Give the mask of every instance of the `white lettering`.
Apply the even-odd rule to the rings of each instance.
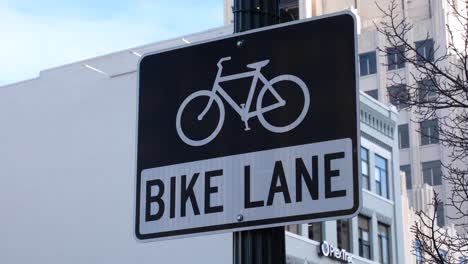
[[[320,250],[321,248],[321,254],[325,257],[327,257],[339,260],[348,263],[353,263],[353,259],[351,254],[347,252],[343,249],[340,249],[334,246],[329,244],[326,240],[321,243]]]

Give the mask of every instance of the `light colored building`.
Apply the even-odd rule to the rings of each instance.
[[[324,241],[333,247],[346,250],[351,256],[353,263],[405,263],[405,254],[406,250],[404,244],[398,241],[404,241],[401,193],[398,141],[396,135],[396,127],[398,119],[397,109],[393,107],[388,107],[377,101],[370,96],[361,92],[360,98],[361,118],[361,168],[366,180],[362,180],[363,186],[362,194],[363,200],[363,206],[359,216],[350,219],[287,227],[288,234],[286,242],[288,259],[288,263],[341,263],[338,259],[331,257],[324,257],[321,248]],[[368,188],[363,187],[368,184]]]
[[[416,72],[413,66],[398,62],[396,57],[393,65],[388,65],[389,58],[377,48],[386,49],[386,38],[377,31],[376,27],[382,19],[382,14],[376,3],[385,10],[388,6],[391,0],[280,0],[280,6],[293,14],[298,14],[300,19],[346,10],[351,10],[357,15],[359,24],[358,48],[359,52],[360,84],[360,90],[370,95],[385,105],[393,104],[400,108],[399,102],[390,97],[389,93],[403,92],[406,87],[396,86],[391,81],[395,75],[411,81],[410,75]],[[409,204],[416,210],[423,210],[425,192],[424,183],[432,186],[441,196],[441,200],[446,200],[451,187],[444,181],[442,175],[444,170],[441,164],[451,162],[449,158],[450,150],[439,144],[437,136],[433,137],[423,135],[435,135],[438,127],[437,118],[421,123],[410,122],[417,118],[413,112],[401,111],[398,123],[398,134],[400,153],[400,168],[408,175],[406,185],[408,190]],[[445,0],[403,0],[397,2],[400,11],[414,26],[408,37],[421,52],[435,50],[436,57],[446,51],[450,41],[446,25],[450,25],[455,29],[459,27],[453,16],[453,12]],[[452,222],[447,216],[453,208],[441,206],[438,213],[438,225],[443,226]],[[232,0],[225,0],[225,24],[232,23],[232,14],[226,11],[231,9]],[[459,8],[465,8],[465,1],[455,0],[454,4]],[[440,110],[440,116],[448,115],[450,110]],[[424,42],[428,36],[434,41]],[[461,42],[455,34],[455,43]],[[468,219],[461,219],[463,223],[468,223]],[[460,162],[459,166],[467,166]]]
[[[295,226],[288,226],[287,247],[288,263],[334,263],[341,261],[334,258],[328,258],[321,256],[320,250],[322,241],[351,253],[354,263],[405,263],[405,254],[406,250],[403,243],[397,241],[404,241],[402,216],[401,197],[398,134],[397,135],[398,109],[385,101],[377,102],[372,96],[362,92],[360,97],[361,109],[361,144],[363,195],[363,207],[359,216],[348,220],[334,221]],[[372,42],[363,47],[361,43],[369,40],[362,38],[373,38],[362,31],[362,19],[356,9],[349,5],[356,1],[322,1],[300,0],[280,0],[280,6],[292,15],[282,19],[297,18],[306,18],[344,10],[351,10],[358,13],[361,31],[359,35],[359,49],[375,49]],[[232,24],[232,1],[225,0],[225,20],[226,26]],[[360,90],[368,91],[362,87],[372,86],[376,87],[380,79],[375,75],[371,81],[361,77]]]

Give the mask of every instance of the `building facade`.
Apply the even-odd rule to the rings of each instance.
[[[403,104],[390,95],[405,92],[406,88],[395,84],[392,80],[397,76],[406,80],[411,80],[411,76],[417,72],[411,65],[400,62],[397,56],[389,56],[384,51],[387,45],[385,36],[379,33],[376,27],[384,18],[379,6],[384,9],[388,7],[391,1],[357,0],[280,0],[280,7],[283,21],[284,12],[291,13],[292,17],[307,18],[345,10],[352,10],[358,18],[358,39],[360,90],[387,106],[393,105],[398,109],[403,108]],[[439,144],[437,132],[438,126],[438,119],[433,119],[418,123],[411,121],[417,119],[416,113],[405,110],[399,110],[397,139],[399,152],[399,169],[405,173],[405,195],[408,199],[408,203],[404,205],[412,217],[405,216],[405,238],[411,237],[409,230],[415,219],[414,211],[429,210],[427,204],[431,203],[432,191],[437,191],[443,201],[447,201],[451,187],[443,180],[444,169],[442,164],[451,162],[449,158],[450,150]],[[397,11],[415,26],[409,33],[408,38],[419,52],[428,56],[434,52],[436,57],[446,51],[450,41],[446,25],[450,25],[452,29],[457,28],[458,24],[453,17],[453,12],[447,1],[441,0],[402,0],[396,2],[398,6]],[[449,232],[456,232],[454,225],[461,222],[466,224],[468,219],[453,220],[448,217],[453,209],[440,204],[437,213],[437,225],[446,227]],[[374,185],[377,189],[372,188],[372,182],[379,180],[373,177],[369,178],[363,170],[363,189],[370,187],[380,193],[378,185]],[[410,242],[406,241],[407,262],[412,263],[416,261],[413,254],[408,254],[414,246]],[[460,12],[464,12],[466,5],[465,1],[454,0],[453,4]],[[225,24],[233,23],[231,14],[226,12]],[[225,10],[229,9],[233,1],[225,0]],[[449,110],[440,110],[439,114],[443,116],[449,114]],[[467,166],[460,163],[459,166]]]
[[[410,65],[399,62],[397,56],[392,57],[381,51],[385,49],[387,45],[385,36],[379,33],[375,25],[379,24],[383,16],[379,6],[384,9],[390,4],[390,0],[377,1],[371,0],[281,0],[282,14],[286,12],[293,14],[291,17],[307,18],[345,10],[352,10],[358,18],[359,27],[358,41],[360,84],[360,90],[386,105],[394,105],[399,109],[405,106],[390,94],[405,93],[406,87],[393,84],[393,78],[412,80],[411,75],[417,74],[415,69]],[[429,185],[440,194],[442,200],[446,200],[451,188],[443,179],[444,170],[442,164],[450,163],[450,150],[439,144],[437,131],[439,120],[434,119],[419,123],[411,122],[417,119],[416,113],[405,110],[399,110],[400,117],[398,121],[398,138],[400,153],[400,169],[406,173],[406,187],[408,191],[409,205],[417,211],[424,209],[424,197],[430,194],[424,193],[429,189],[424,185]],[[446,26],[451,24],[453,29],[458,27],[455,20],[451,8],[446,0],[397,0],[398,7],[397,11],[415,26],[407,37],[421,53],[428,55],[434,51],[436,57],[446,51],[450,41]],[[455,222],[449,218],[451,208],[445,208],[441,205],[436,216],[439,227]],[[225,24],[232,23],[232,14],[228,12],[232,5],[232,0],[225,0]],[[454,0],[454,5],[459,8],[466,8],[465,1]],[[440,116],[449,115],[450,110],[440,110]],[[458,222],[467,223],[468,219],[462,219]],[[460,163],[459,166],[467,166]]]
[[[361,92],[360,98],[362,192],[363,206],[358,216],[354,218],[292,226],[288,226],[286,245],[288,258],[288,263],[348,263],[347,256],[351,258],[353,263],[405,263],[405,245],[398,241],[404,241],[404,230],[401,188],[401,181],[399,167],[399,155],[397,133],[398,112],[396,108],[384,105],[365,93]],[[331,246],[341,252],[338,256],[325,255],[323,250]]]
[[[345,262],[343,255],[328,257],[323,256],[322,247],[324,242],[350,254],[354,263],[405,263],[405,245],[397,241],[404,241],[404,234],[402,218],[401,196],[399,144],[397,128],[400,118],[396,107],[389,104],[387,98],[380,100],[375,91],[368,92],[385,86],[383,82],[379,87],[382,76],[377,74],[378,62],[374,61],[369,69],[362,69],[360,74],[361,136],[361,158],[363,207],[359,216],[349,219],[304,225],[288,226],[287,247],[288,263],[328,263]],[[280,4],[282,21],[288,21],[295,18],[307,18],[345,10],[351,10],[357,14],[360,29],[359,38],[359,53],[365,54],[370,50],[374,50],[368,56],[377,61],[375,37],[363,30],[363,18],[355,6],[355,1],[282,0]],[[225,25],[233,24],[232,11],[232,1],[225,0]]]

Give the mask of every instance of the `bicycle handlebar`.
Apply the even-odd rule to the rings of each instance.
[[[223,62],[226,61],[231,60],[231,57],[223,57],[225,58],[221,58],[218,63],[217,65],[220,67]]]

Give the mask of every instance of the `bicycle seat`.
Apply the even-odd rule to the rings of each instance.
[[[246,65],[246,67],[253,69],[261,68],[267,65],[270,61],[271,60],[265,60],[261,61],[253,63]]]

